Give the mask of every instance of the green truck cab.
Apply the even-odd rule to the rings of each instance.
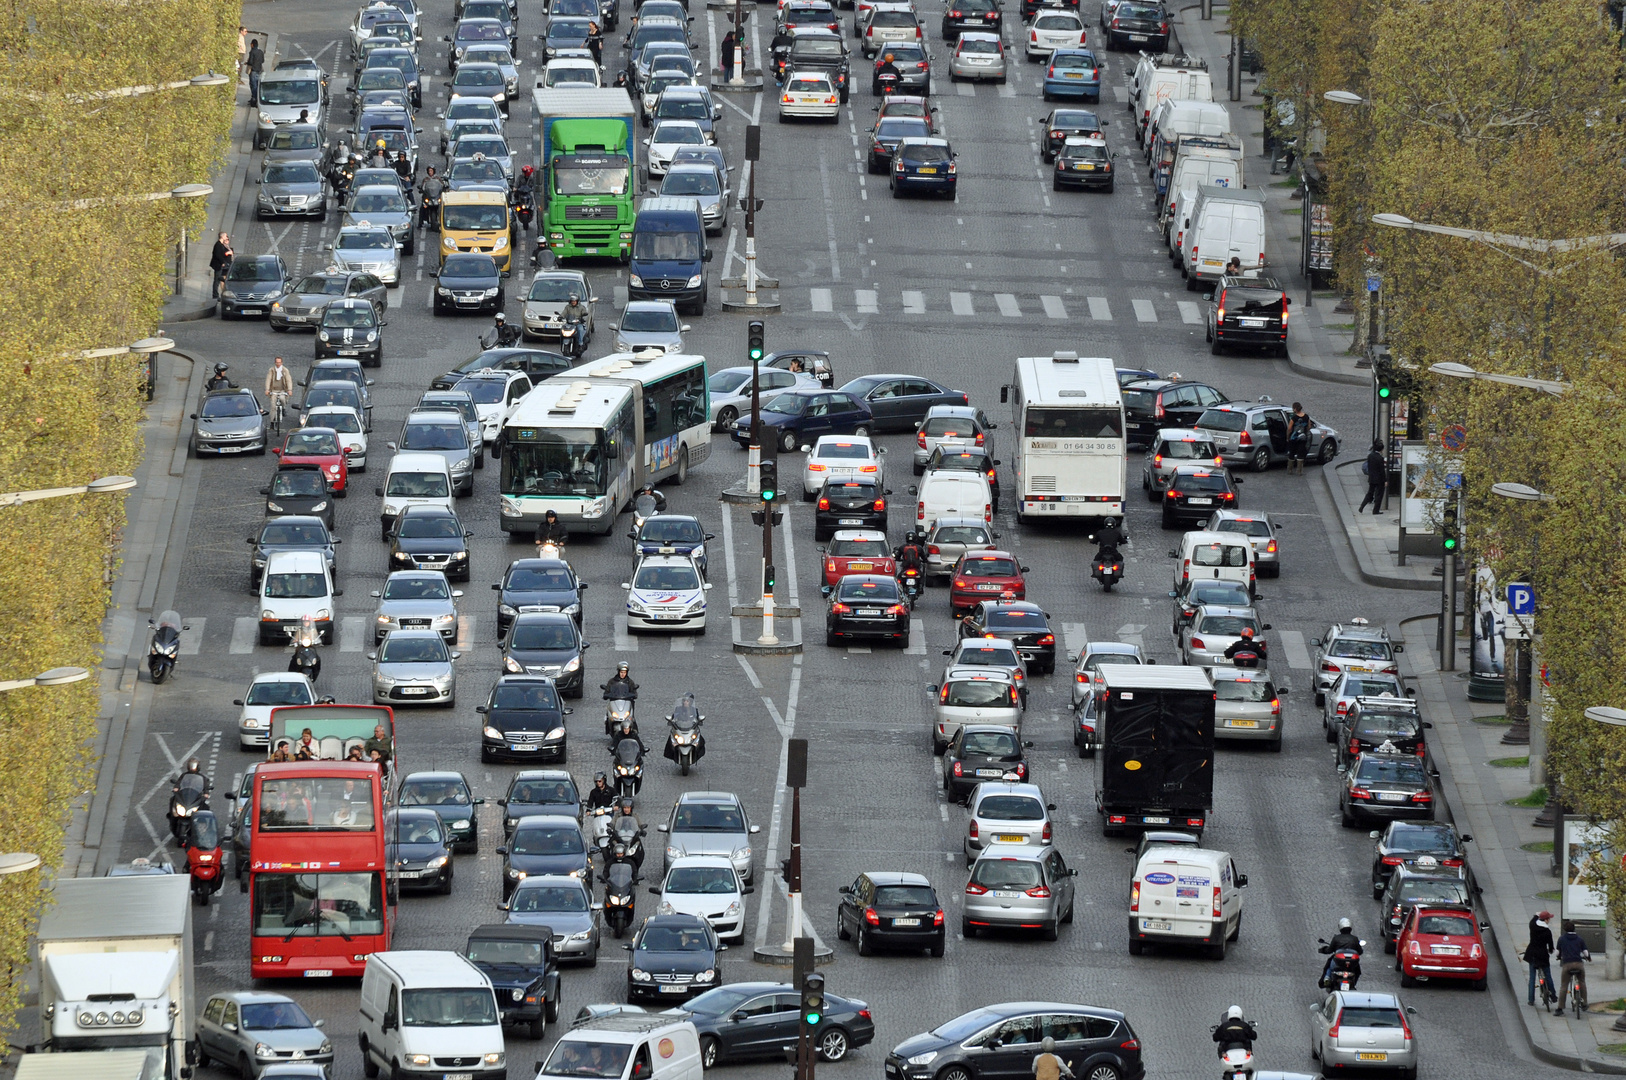
[[[638,146],[633,129],[633,103],[621,89],[569,88],[538,88],[534,96],[541,189],[541,236],[559,259],[579,256],[630,258]]]

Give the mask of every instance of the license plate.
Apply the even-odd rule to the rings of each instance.
[[[657,614],[655,619],[663,621],[673,621],[680,620],[683,616],[680,614]]]
[[[858,615],[869,616],[878,616],[882,613],[881,609],[875,608],[868,608],[858,610]]]
[[[686,992],[687,987],[682,985],[663,985],[659,987],[659,993],[678,994]]]
[[[1223,260],[1215,259],[1210,259],[1204,258],[1202,261],[1204,266],[1223,266]]]
[[[524,752],[536,750],[539,747],[529,744],[509,744],[509,750],[516,752]]]
[[[980,591],[999,591],[1001,588],[1000,584],[990,583],[978,584],[977,589]]]
[[[1406,797],[1403,793],[1391,792],[1378,792],[1377,795],[1380,801],[1389,802],[1399,802],[1404,801]]]
[[[1212,505],[1212,498],[1194,498],[1189,500],[1190,505],[1197,506],[1207,506]]]
[[[1140,927],[1144,930],[1168,931],[1172,929],[1172,925],[1169,921],[1161,920],[1142,919]]]
[[[260,307],[244,307],[239,310],[243,314],[258,314],[263,313],[265,309]]]
[[[891,924],[896,927],[916,927],[922,924],[920,918],[894,918]]]
[[[1145,42],[1149,40],[1149,36],[1141,34],[1129,34],[1129,40],[1133,42]]]
[[[584,248],[584,254],[597,255],[601,249],[595,247]]]
[[[302,323],[308,321],[309,317],[302,315],[289,315],[284,318],[289,322],[298,322]]]
[[[1026,836],[1021,834],[997,834],[996,841],[1004,843],[1016,843],[1020,844],[1026,842]]]
[[[1168,824],[1170,820],[1167,816],[1146,816],[1142,818],[1144,824]]]
[[[1260,318],[1243,318],[1238,320],[1241,326],[1251,328],[1261,328],[1267,325],[1267,320]]]
[[[997,769],[977,769],[974,774],[978,777],[990,777],[997,778],[1003,775],[1001,770]]]
[[[1259,722],[1255,720],[1237,719],[1231,719],[1226,721],[1227,727],[1255,729],[1259,727]]]
[[[1432,945],[1431,952],[1438,955],[1461,955],[1461,950],[1460,946]]]
[[[473,1080],[473,1073],[447,1073],[443,1075],[442,1080]]]
[[[851,562],[848,568],[853,571],[868,571],[873,569],[873,564],[869,562]]]
[[[837,525],[850,526],[862,526],[863,520],[859,518],[840,518]]]
[[[1077,171],[1094,171],[1095,167],[1093,164],[1085,163],[1082,163],[1076,166]]]
[[[303,973],[307,977],[332,977],[333,972],[330,968],[323,970],[308,970]]]
[[[1358,672],[1370,672],[1373,670],[1371,667],[1362,665],[1350,665],[1348,668],[1349,671]]]
[[[1016,891],[997,891],[992,894],[997,898],[1004,899],[1014,899],[1023,894]]]
[[[401,693],[405,695],[420,696],[428,693],[428,688],[422,687],[406,687],[401,689]]]
[[[1082,79],[1082,73],[1080,72],[1068,71],[1064,73],[1064,77],[1071,79]]]
[[[1387,1061],[1387,1054],[1379,1052],[1363,1052],[1358,1054],[1358,1060],[1369,1061]]]
[[[217,448],[219,453],[236,453],[241,452],[244,448],[241,446],[236,446],[226,445]]]
[[[360,350],[356,349],[338,349],[338,355],[342,357],[345,356],[354,356],[359,355]]]
[[[921,174],[936,174],[939,170],[935,167],[923,167],[916,170]]]

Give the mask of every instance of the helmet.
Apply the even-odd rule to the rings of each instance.
[[[534,172],[534,167],[530,165],[522,166],[521,175],[527,178],[532,176]]]
[[[381,138],[376,141],[376,147],[379,149],[386,149],[386,141]]]
[[[889,63],[894,62],[894,54],[890,53],[886,53],[884,57],[884,62]]]
[[[185,770],[188,773],[196,773],[200,772],[200,760],[196,757],[190,757],[186,763]]]
[[[1117,524],[1117,519],[1110,517],[1106,517],[1103,522],[1103,526],[1107,528],[1114,528]]]
[[[1229,1007],[1225,1015],[1226,1020],[1241,1020],[1244,1015],[1240,1007],[1234,1005]]]
[[[569,299],[571,303],[575,303],[579,302],[579,294],[573,292],[569,294]],[[646,485],[647,490],[648,485]]]
[[[595,772],[594,781],[595,785],[607,783],[607,774],[602,771]]]
[[[1346,917],[1339,920],[1339,931],[1349,931],[1352,925],[1350,919]]]
[[[1254,635],[1254,630],[1250,627],[1243,627],[1240,632],[1241,637],[1251,639]]]
[[[435,175],[435,167],[431,165],[426,167],[426,175]]]
[[[634,799],[629,796],[622,796],[617,802],[618,807],[625,813],[631,813],[634,807]]]
[[[617,669],[618,673],[626,673],[629,669],[629,665],[627,661],[622,661],[617,664]]]
[[[214,366],[214,372],[218,375],[223,375],[228,370],[228,366],[224,363],[216,363]]]
[[[545,511],[545,520],[550,521],[550,522],[556,520],[557,516],[556,511],[549,509]]]
[[[498,312],[495,317],[495,321],[499,323],[505,322],[505,314],[501,312]]]

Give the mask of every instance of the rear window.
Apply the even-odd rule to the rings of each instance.
[[[1238,411],[1209,409],[1202,414],[1197,423],[1197,427],[1213,430],[1229,432],[1239,432],[1243,430],[1247,414]]]
[[[1279,291],[1251,288],[1228,287],[1224,291],[1221,305],[1229,311],[1276,311],[1281,309],[1285,295]]]
[[[1078,30],[1078,24],[1074,19],[1061,15],[1047,15],[1039,18],[1034,24],[1038,29],[1051,30]]]
[[[1419,721],[1413,716],[1390,714],[1377,714],[1375,715],[1362,715],[1354,725],[1353,733],[1356,737],[1364,739],[1374,739],[1394,736],[1415,737],[1419,729]]]
[[[944,147],[932,144],[913,144],[903,146],[899,152],[900,159],[906,162],[940,162],[948,157],[948,150]]]
[[[1205,567],[1245,567],[1248,562],[1248,549],[1236,544],[1211,543],[1198,545],[1192,549],[1191,560],[1193,565]]]
[[[905,11],[876,11],[872,17],[871,25],[877,27],[889,27],[896,28],[917,26],[917,21],[912,13]]]
[[[1153,391],[1125,389],[1120,392],[1125,409],[1138,411],[1151,412],[1155,410],[1155,395]]]
[[[997,54],[1000,50],[1000,42],[994,40],[978,39],[963,40],[960,44],[960,54]]]
[[[966,558],[962,565],[962,573],[968,576],[983,577],[1014,577],[1018,571],[1013,560],[1001,558]]]
[[[1474,923],[1469,917],[1456,915],[1424,915],[1419,921],[1418,933],[1469,937],[1474,936]]]
[[[815,456],[822,458],[834,458],[868,460],[872,455],[871,449],[867,444],[853,443],[823,443],[817,449]]]
[[[1219,492],[1228,490],[1229,486],[1223,474],[1216,472],[1186,474],[1175,477],[1174,484],[1179,490],[1184,491]]]
[[[996,707],[1013,704],[1010,700],[1010,683],[997,679],[951,681],[946,686],[941,698],[941,703],[946,706],[971,708],[986,707]]]
[[[1020,821],[1039,821],[1045,818],[1045,807],[1036,799],[1030,796],[1012,795],[992,795],[979,802],[976,812],[976,817],[999,820]]]
[[[1427,785],[1422,763],[1404,758],[1382,755],[1376,758],[1368,758],[1362,761],[1357,770],[1355,779],[1364,782],[1385,782]]]
[[[837,588],[837,599],[852,602],[883,602],[898,600],[899,594],[896,585],[888,581],[856,581],[844,578]]]
[[[1374,660],[1388,660],[1392,658],[1388,642],[1345,638],[1335,641],[1327,650],[1327,656],[1342,658]]]
[[[1260,679],[1220,679],[1215,681],[1216,699],[1222,701],[1249,702],[1270,702],[1276,697],[1273,685],[1269,681]]]
[[[1390,1008],[1356,1007],[1344,1007],[1341,1012],[1337,1021],[1340,1026],[1363,1028],[1392,1028],[1397,1029],[1403,1027],[1403,1022],[1397,1010]]]
[[[972,438],[979,432],[979,427],[972,418],[956,417],[935,417],[927,420],[921,430],[926,436],[942,438]]]
[[[929,886],[912,886],[894,885],[877,887],[875,897],[875,906],[898,907],[921,907],[934,908],[938,905],[935,895]]]
[[[989,614],[987,624],[991,627],[1003,627],[1027,630],[1041,628],[1044,624],[1044,616],[1039,612],[1033,611],[1000,609]]]
[[[1258,630],[1257,620],[1249,616],[1223,615],[1207,615],[1202,620],[1197,632],[1225,636],[1239,636],[1244,628],[1253,630],[1257,636]]]
[[[1215,448],[1211,442],[1203,440],[1164,441],[1160,452],[1163,457],[1176,460],[1194,460],[1215,457]]]
[[[1271,535],[1270,527],[1265,521],[1248,519],[1228,519],[1220,522],[1214,527],[1214,531],[1222,532],[1237,533],[1251,537],[1267,538]]]
[[[1464,884],[1460,881],[1439,881],[1423,879],[1402,882],[1397,900],[1404,903],[1425,902],[1466,903],[1467,899]]]
[[[891,553],[885,541],[877,540],[864,540],[842,539],[832,541],[829,550],[829,555],[844,557],[867,557],[876,559],[889,558]]]
[[[968,526],[946,526],[938,529],[932,539],[936,543],[967,544],[986,544],[988,540],[986,531],[980,527]]]
[[[1016,890],[1025,891],[1042,884],[1040,869],[1036,863],[1022,860],[992,858],[978,860],[971,876],[972,882],[989,890]]]

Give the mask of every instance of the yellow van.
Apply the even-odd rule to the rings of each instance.
[[[468,190],[444,192],[440,213],[440,228],[441,234],[439,262],[443,264],[446,256],[459,252],[478,252],[491,254],[501,272],[508,273],[513,267],[512,257],[518,234],[517,226],[509,207],[506,193],[493,190]]]

